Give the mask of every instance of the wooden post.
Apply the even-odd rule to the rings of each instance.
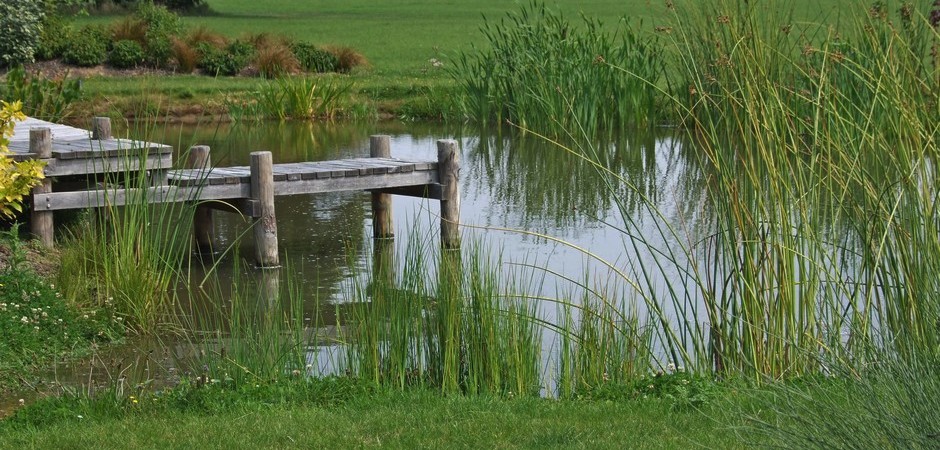
[[[277,267],[279,263],[278,253],[277,230],[274,199],[273,161],[271,152],[262,151],[250,153],[251,198],[256,204],[259,214],[254,225],[254,232],[257,264],[261,267]]]
[[[200,204],[196,206],[194,215],[193,228],[195,243],[199,252],[204,253],[211,253],[213,244],[213,233],[214,227],[212,209],[206,205]],[[211,167],[210,147],[199,145],[190,148],[188,163],[191,168],[198,170],[197,176],[200,181],[205,180]]]
[[[460,247],[459,221],[460,209],[460,199],[458,186],[459,178],[459,154],[456,140],[437,140],[438,154],[438,167],[439,181],[442,189],[440,202],[441,220],[441,244],[444,249],[455,249]]]
[[[394,238],[394,234],[392,222],[392,198],[391,194],[377,193],[372,193],[373,237],[376,239]],[[374,158],[391,158],[390,143],[390,136],[386,135],[374,135],[370,137],[370,156]]]
[[[39,205],[34,200],[32,208],[31,227],[33,235],[39,240],[43,247],[50,249],[54,247],[54,231],[53,212],[44,209],[46,205]],[[52,156],[52,140],[51,129],[47,127],[30,129],[30,152],[35,154],[37,159],[50,159]],[[44,178],[39,185],[33,188],[32,193],[36,194],[52,193],[52,185],[50,179]]]
[[[92,140],[106,140],[112,138],[111,120],[107,117],[94,117],[92,125]]]

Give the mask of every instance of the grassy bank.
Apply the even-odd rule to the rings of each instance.
[[[60,420],[31,424],[26,417],[17,422],[0,422],[0,448],[30,448],[102,446],[108,448],[188,447],[211,448],[331,447],[336,448],[373,447],[410,448],[475,448],[496,446],[506,448],[687,448],[698,445],[708,448],[741,448],[741,443],[729,429],[716,421],[718,410],[676,410],[668,399],[627,402],[562,401],[532,399],[504,399],[485,397],[445,397],[426,391],[395,392],[373,391],[335,380],[329,390],[331,397],[309,393],[304,397],[297,386],[278,389],[292,396],[278,395],[274,389],[255,388],[255,393],[229,393],[213,388],[203,388],[192,397],[206,399],[204,404],[191,400],[179,407],[127,402],[123,411],[102,412],[86,403],[62,401],[46,408],[67,411]],[[173,402],[169,397],[160,401]]]
[[[412,119],[460,118],[463,114],[455,108],[454,101],[462,93],[448,71],[454,67],[461,52],[489,46],[481,29],[485,17],[493,22],[518,9],[518,4],[486,0],[464,3],[422,1],[405,4],[377,4],[361,1],[347,2],[340,6],[324,2],[303,2],[291,0],[265,2],[263,6],[239,0],[218,0],[210,2],[211,11],[208,15],[184,17],[185,26],[203,26],[232,38],[243,37],[251,33],[272,33],[324,45],[348,46],[363,54],[370,64],[341,77],[352,85],[352,103],[379,116]],[[243,77],[207,77],[184,75],[115,74],[101,76],[92,71],[83,82],[88,101],[82,107],[82,117],[92,113],[131,116],[145,111],[147,115],[177,120],[194,120],[197,116],[223,113],[225,97],[244,95],[256,88],[257,80]],[[579,13],[600,21],[606,30],[613,30],[624,17],[643,36],[650,36],[671,25],[671,18],[665,2],[596,0],[589,2],[569,2],[549,3],[548,7],[575,22]],[[831,0],[821,4],[807,0],[793,1],[795,20],[834,24],[847,13],[847,7],[856,4],[847,0]],[[111,23],[120,17],[109,15],[76,18],[76,25]]]
[[[12,391],[27,389],[38,391],[46,390],[49,382],[43,375],[57,362],[77,359],[90,353],[96,346],[121,339],[124,333],[122,319],[115,315],[115,310],[107,305],[90,305],[63,298],[49,270],[57,256],[25,247],[26,243],[20,241],[15,226],[12,231],[0,233],[0,395],[7,395]],[[36,270],[47,272],[41,276]]]
[[[383,411],[407,424],[425,424],[434,433],[415,442],[389,417],[377,416],[379,432],[355,428],[355,444],[432,445],[466,439],[468,447],[520,439],[521,446],[629,443],[627,432],[653,427],[633,417],[642,413],[658,419],[655,438],[664,445],[685,446],[664,437],[676,430],[663,424],[692,418],[683,431],[695,435],[700,417],[672,411],[676,405],[710,408],[707,390],[717,378],[750,387],[742,398],[734,388],[719,392],[734,414],[719,417],[725,426],[739,425],[755,444],[801,447],[859,439],[858,446],[931,447],[936,437],[936,361],[940,251],[937,179],[938,101],[937,29],[928,11],[876,4],[854,10],[842,29],[799,22],[789,12],[728,0],[668,9],[674,27],[662,37],[673,79],[665,85],[595,56],[596,65],[639,80],[675,112],[707,182],[692,209],[704,211],[703,234],[689,235],[682,218],[665,217],[632,179],[611,171],[594,139],[596,128],[623,127],[628,112],[590,124],[577,115],[556,127],[574,144],[561,148],[588,161],[611,193],[632,191],[636,205],[617,197],[626,264],[601,260],[617,277],[603,282],[562,277],[570,287],[561,298],[545,298],[526,290],[533,273],[507,274],[500,260],[473,245],[436,259],[437,245],[410,244],[399,271],[387,274],[379,257],[373,272],[351,276],[346,297],[352,304],[337,309],[337,332],[326,341],[310,335],[297,306],[308,300],[287,279],[233,292],[231,298],[210,291],[212,309],[192,314],[216,329],[192,329],[197,352],[190,369],[204,371],[192,382],[219,386],[165,391],[182,399],[177,408],[158,407],[162,393],[66,398],[27,408],[6,425],[19,440],[45,439],[30,428],[52,428],[49,439],[62,439],[71,425],[90,417],[103,421],[102,429],[175,435],[174,417],[195,428],[200,421],[238,437],[233,424],[249,416],[265,429],[282,430],[254,410],[274,403],[272,417],[322,420],[334,426],[322,433],[346,444],[333,430],[350,421],[345,412]],[[137,274],[178,276],[175,253],[139,240],[160,223],[142,215],[106,235],[119,245],[92,238],[102,261],[151,260]],[[123,277],[125,264],[102,265],[96,293],[132,289],[121,304],[132,309],[138,300],[168,307],[133,315],[142,333],[174,311],[175,301],[161,297],[171,283],[162,278],[152,286]],[[486,103],[521,97],[508,116],[535,111],[533,123],[549,121],[574,107],[545,97],[575,86],[537,75],[507,93],[478,92]],[[306,385],[278,387],[305,374],[322,384],[330,373],[345,373],[344,383],[367,382],[370,390],[334,401],[304,403]],[[522,416],[541,417],[548,410],[566,419],[546,425],[553,433],[533,436],[514,429]],[[327,368],[307,361],[324,347],[334,352]],[[671,415],[658,414],[664,404],[644,401],[663,387]],[[259,446],[283,443],[284,435],[260,433]],[[577,101],[605,105],[602,88]],[[543,305],[559,309],[552,323],[538,313]],[[636,207],[648,209],[650,220],[629,213]],[[398,404],[428,402],[427,412]],[[251,389],[274,389],[257,398]],[[105,438],[91,426],[89,439]],[[558,402],[539,399],[542,394],[564,399]],[[525,266],[537,275],[550,269]],[[234,391],[232,401],[217,389]],[[606,420],[594,416],[599,405]]]

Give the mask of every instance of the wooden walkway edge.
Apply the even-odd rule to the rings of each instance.
[[[252,152],[249,166],[229,167],[212,167],[208,146],[196,146],[190,149],[189,169],[172,169],[172,149],[166,145],[112,138],[107,118],[95,118],[91,132],[32,119],[18,125],[10,146],[17,159],[39,158],[46,162],[46,180],[33,190],[32,231],[45,246],[53,246],[52,211],[72,209],[120,206],[137,203],[211,202],[197,206],[194,225],[195,244],[201,249],[211,249],[213,229],[211,201],[222,201],[256,220],[253,224],[258,265],[262,267],[278,266],[277,231],[273,199],[277,196],[345,191],[372,191],[373,233],[376,239],[391,238],[391,194],[439,199],[441,207],[441,243],[443,248],[459,248],[459,154],[455,140],[438,140],[438,161],[405,160],[391,157],[389,136],[377,135],[370,138],[370,157],[328,161],[273,164],[271,152]],[[136,171],[148,171],[152,180],[151,186],[134,188],[120,185],[69,192],[55,192],[51,177],[65,175],[94,175],[108,173],[130,173]],[[27,128],[29,138],[25,146],[22,137]]]

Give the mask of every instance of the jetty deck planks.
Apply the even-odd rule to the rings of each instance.
[[[33,232],[48,246],[52,247],[52,212],[58,210],[121,206],[132,203],[200,202],[218,200],[230,201],[240,211],[259,219],[256,231],[259,266],[276,266],[278,259],[273,200],[275,196],[346,191],[368,191],[373,193],[373,205],[380,226],[374,230],[376,239],[394,236],[387,224],[390,208],[387,198],[389,194],[415,196],[440,200],[442,207],[442,243],[445,248],[459,248],[459,236],[456,231],[459,214],[459,193],[457,189],[459,166],[456,140],[438,140],[438,161],[428,161],[391,158],[389,150],[389,136],[371,136],[372,157],[337,160],[273,164],[270,152],[253,152],[251,166],[214,167],[190,163],[192,169],[171,170],[173,150],[170,146],[151,142],[112,138],[109,119],[96,117],[91,131],[31,118],[16,124],[9,146],[15,160],[40,159],[47,163],[44,169],[47,180],[33,191],[32,215],[44,225],[34,226]],[[116,182],[103,187],[90,186],[87,190],[55,192],[49,177],[69,175],[95,175],[118,174]],[[122,175],[145,169],[152,180],[149,187],[131,187],[122,185]],[[196,230],[203,235],[200,242],[211,246],[211,211],[202,207],[201,224]],[[197,146],[205,159],[210,160],[208,147]]]

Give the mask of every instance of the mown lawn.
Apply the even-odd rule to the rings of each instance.
[[[230,37],[261,33],[277,34],[321,45],[349,46],[363,54],[370,64],[345,78],[352,82],[359,101],[372,102],[378,109],[409,115],[409,109],[430,109],[433,117],[435,107],[426,103],[453,96],[453,84],[447,71],[454,56],[484,43],[480,28],[486,18],[496,20],[528,3],[524,1],[477,0],[473,1],[441,1],[429,0],[376,2],[367,0],[331,1],[280,0],[264,1],[236,0],[208,0],[211,11],[208,15],[184,17],[187,26],[204,26]],[[125,111],[137,108],[128,98],[140,93],[157,97],[157,103],[217,104],[223,95],[252,90],[258,80],[235,77],[214,78],[181,75],[153,77],[90,77],[84,85],[89,98],[121,103],[116,108]],[[640,31],[653,33],[656,26],[669,26],[672,18],[664,0],[593,0],[581,2],[547,2],[547,6],[561,11],[575,24],[579,13],[600,19],[610,27],[623,18]],[[795,19],[826,23],[835,23],[845,8],[868,6],[851,0],[792,0]],[[76,24],[114,22],[116,15],[77,17]],[[777,2],[766,2],[768,8],[784,7]],[[443,62],[439,68],[432,64],[432,58]],[[692,0],[675,0],[678,6]],[[96,113],[108,112],[98,107]],[[405,111],[397,111],[405,103]]]
[[[664,400],[614,402],[562,401],[531,399],[502,400],[486,398],[446,397],[430,393],[384,393],[360,398],[335,406],[268,406],[260,402],[215,415],[189,413],[136,416],[100,420],[85,417],[54,425],[0,432],[0,448],[358,448],[365,447],[406,448],[737,448],[743,447],[728,427],[710,416],[718,411],[711,407],[703,411],[674,409],[671,402]]]

